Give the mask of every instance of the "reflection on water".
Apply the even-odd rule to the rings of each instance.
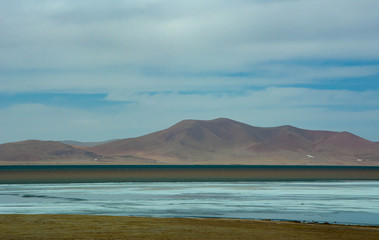
[[[215,182],[160,182],[86,183],[56,184],[0,184],[0,213],[5,214],[85,214],[164,217],[214,217],[268,219],[328,222],[333,223],[379,225],[379,181],[360,181],[356,182]]]

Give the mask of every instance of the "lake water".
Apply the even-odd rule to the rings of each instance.
[[[373,225],[379,225],[379,181],[318,181],[314,182],[155,182],[86,183],[38,184],[0,184],[0,214],[82,214],[132,216],[172,217],[198,217],[237,218],[287,220],[327,222],[331,223]]]

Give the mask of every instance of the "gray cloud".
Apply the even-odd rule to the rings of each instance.
[[[365,89],[358,91],[338,89],[349,79],[357,78],[357,85],[366,78],[378,77],[379,40],[379,2],[375,0],[291,1],[199,1],[177,1],[155,0],[130,1],[114,0],[110,1],[88,0],[79,1],[15,0],[0,2],[0,93],[38,92],[59,93],[105,93],[108,100],[129,101],[134,103],[119,107],[110,115],[98,117],[99,113],[83,109],[55,108],[43,105],[16,105],[0,110],[2,126],[26,125],[22,128],[10,127],[7,136],[19,136],[38,137],[38,127],[45,129],[44,138],[62,138],[65,133],[55,130],[54,123],[61,119],[67,129],[73,129],[79,134],[88,136],[87,140],[104,140],[121,131],[125,137],[145,133],[135,129],[157,130],[184,118],[202,118],[207,119],[223,116],[257,125],[278,125],[285,123],[311,128],[339,129],[349,127],[373,139],[379,135],[375,125],[378,121],[378,89]],[[331,89],[308,89],[309,85],[325,84],[331,80],[340,83]],[[108,121],[114,123],[95,136],[90,129],[105,125]],[[49,112],[56,113],[52,123],[43,118]],[[27,129],[26,116],[36,127],[35,131]],[[160,116],[153,124],[146,121],[153,114]],[[129,124],[125,131],[115,127],[125,122]],[[331,124],[342,120],[341,127]]]
[[[3,36],[0,43],[7,56],[0,59],[2,66],[28,68],[71,67],[94,67],[106,64],[127,64],[158,67],[163,69],[178,68],[184,71],[225,70],[247,69],[254,63],[263,61],[311,58],[343,59],[347,57],[360,58],[377,58],[379,50],[376,41],[379,34],[376,30],[379,23],[377,12],[379,5],[376,1],[280,1],[267,2],[255,1],[221,2],[178,3],[167,1],[150,1],[128,4],[124,1],[113,1],[109,3],[98,1],[62,1],[55,3],[48,1],[15,1],[12,8],[2,3],[2,20],[1,29]]]

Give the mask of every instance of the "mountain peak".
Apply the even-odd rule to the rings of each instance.
[[[165,130],[159,132],[173,132],[184,131],[184,130],[188,131],[196,129],[208,128],[209,129],[211,128],[215,130],[217,129],[220,130],[223,128],[227,128],[233,125],[237,126],[238,125],[244,125],[249,126],[247,125],[230,119],[224,118],[216,118],[218,119],[208,120],[199,120],[189,119],[181,121]]]
[[[196,123],[211,123],[228,122],[232,122],[237,123],[239,122],[226,118],[215,118],[217,119],[206,120],[188,119],[183,120],[172,126],[181,125],[190,125]]]
[[[340,154],[353,145],[355,150],[349,152],[349,161],[356,161],[357,156],[365,149],[371,149],[370,152],[379,152],[361,141],[351,134],[343,134],[344,138],[337,137],[339,132],[305,130],[289,125],[285,125],[277,127],[256,127],[227,118],[217,118],[210,120],[198,120],[190,119],[184,120],[166,129],[137,138],[117,141],[89,149],[99,154],[112,155],[130,155],[153,159],[171,164],[179,162],[183,164],[189,163],[216,163],[221,164],[226,162],[230,164],[284,164],[311,164],[319,165],[324,163],[328,165],[332,162],[337,165],[346,161],[346,155],[336,162],[336,153]],[[307,155],[315,157],[310,159]]]

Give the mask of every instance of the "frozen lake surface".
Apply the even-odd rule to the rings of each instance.
[[[379,181],[337,181],[321,182],[154,182],[91,183],[39,184],[0,184],[0,214],[83,214],[129,216],[178,217],[204,217],[261,219],[311,221],[347,224],[379,225]]]

